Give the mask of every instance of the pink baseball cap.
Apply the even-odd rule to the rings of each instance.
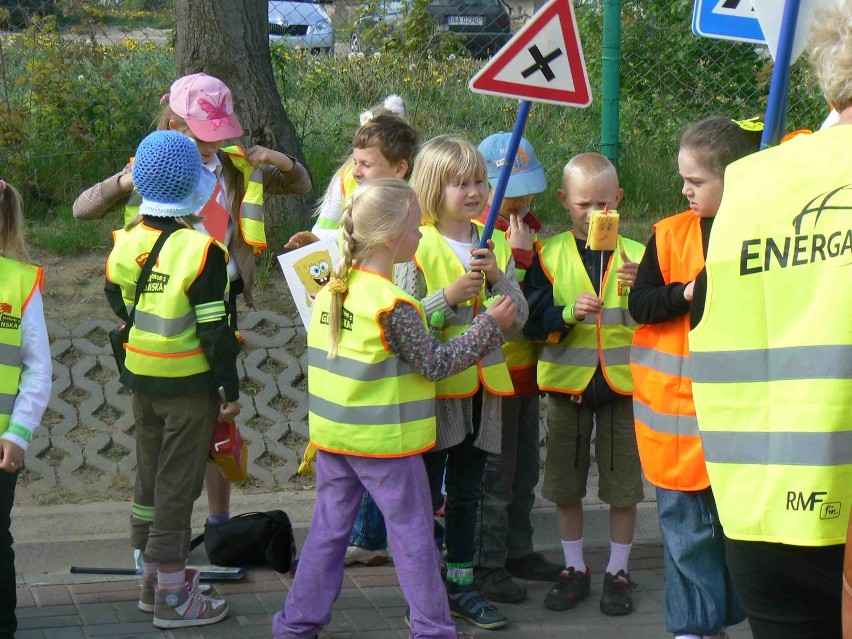
[[[170,107],[175,114],[184,119],[192,133],[199,139],[206,142],[215,142],[240,137],[243,133],[243,128],[235,113],[231,92],[221,80],[203,73],[198,73],[179,78],[172,85],[168,97]]]

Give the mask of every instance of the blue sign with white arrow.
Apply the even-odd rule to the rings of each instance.
[[[693,32],[698,36],[762,44],[766,43],[760,24],[752,6],[751,0],[696,0],[693,18]]]

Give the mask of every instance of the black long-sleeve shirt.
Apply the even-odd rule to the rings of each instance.
[[[639,324],[651,324],[663,322],[690,312],[692,304],[684,299],[683,292],[688,282],[674,282],[666,284],[661,271],[657,251],[655,234],[652,234],[638,269],[636,281],[628,296],[628,309],[633,319]],[[713,218],[702,218],[700,224],[704,256],[706,257]],[[692,297],[697,297],[695,289]],[[696,289],[700,285],[696,281]]]
[[[239,379],[236,367],[236,359],[240,349],[240,344],[228,322],[227,314],[220,319],[196,324],[196,332],[212,371],[184,377],[161,377],[138,375],[126,370],[121,377],[121,381],[130,388],[152,396],[171,397],[194,392],[214,391],[220,387],[224,387],[227,401],[236,401],[239,396]],[[192,306],[224,300],[224,293],[228,280],[225,253],[217,244],[211,242],[203,268],[188,290],[188,296]],[[128,317],[120,286],[107,280],[104,289],[110,307],[124,322]],[[145,225],[164,231],[170,229],[183,228],[172,218],[159,218],[145,217]],[[130,293],[135,297],[135,287]]]
[[[565,306],[555,306],[552,284],[544,272],[540,262],[540,256],[536,254],[524,280],[524,293],[529,306],[529,317],[523,331],[525,336],[532,341],[545,342],[553,333],[557,333],[559,341],[565,338],[571,328],[565,324],[562,315]],[[592,409],[611,402],[622,396],[609,387],[599,363],[583,395],[583,402]],[[609,263],[611,251],[593,251],[585,247],[585,241],[574,238],[584,266],[596,293],[600,295],[599,287],[602,269]]]

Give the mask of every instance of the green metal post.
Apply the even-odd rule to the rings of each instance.
[[[604,0],[603,23],[602,70],[601,142],[601,154],[610,159],[617,167],[619,151],[619,112],[620,90],[621,34],[621,0]]]

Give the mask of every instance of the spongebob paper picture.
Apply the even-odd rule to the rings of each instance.
[[[313,243],[307,246],[278,256],[278,259],[305,328],[309,326],[313,301],[316,295],[330,280],[334,265],[339,261],[339,251],[335,242],[330,240]]]
[[[591,216],[586,246],[592,250],[607,250],[614,251],[617,246],[619,216],[616,209],[605,211],[598,210],[592,211]]]

